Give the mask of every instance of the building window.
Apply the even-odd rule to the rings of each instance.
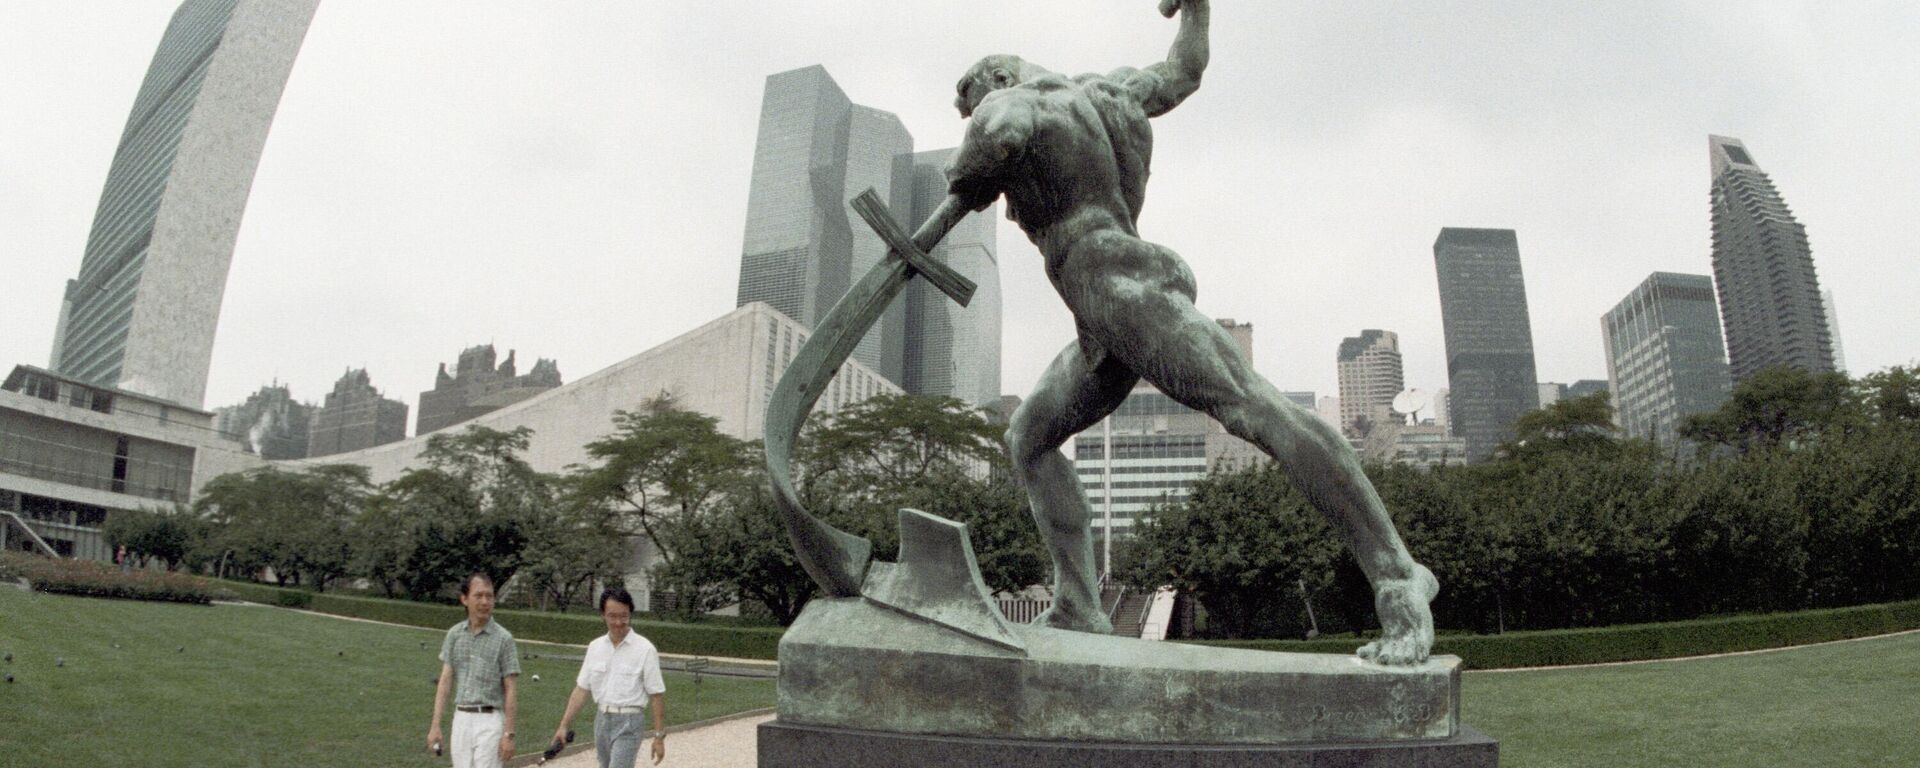
[[[128,474],[129,440],[126,436],[119,436],[116,441],[115,451],[113,460],[111,490],[120,493],[126,492],[126,482]]]

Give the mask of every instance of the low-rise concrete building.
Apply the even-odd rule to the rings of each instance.
[[[761,439],[768,400],[777,381],[808,336],[806,329],[762,302],[753,302],[655,347],[578,380],[477,417],[466,424],[504,430],[526,427],[532,430],[531,444],[523,457],[539,472],[561,472],[570,465],[591,463],[584,446],[613,432],[615,412],[635,409],[664,392],[673,396],[679,407],[718,418],[721,432],[743,439]],[[291,466],[348,463],[369,467],[374,482],[387,482],[419,464],[419,455],[432,435],[418,435],[404,440],[317,459],[287,463]],[[856,361],[848,361],[822,397],[815,412],[828,413],[876,395],[901,393],[903,389]]]
[[[31,366],[20,365],[0,385],[0,548],[41,550],[72,557],[110,561],[112,554],[101,530],[114,513],[134,509],[167,508],[190,501],[211,477],[263,464],[239,442],[215,430],[212,413],[142,394],[98,385]]]

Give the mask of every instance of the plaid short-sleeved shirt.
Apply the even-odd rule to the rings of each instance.
[[[455,706],[485,706],[504,707],[504,678],[521,673],[516,645],[511,634],[496,621],[490,621],[477,633],[470,630],[468,621],[462,621],[449,630],[444,640],[439,659],[452,667],[455,684],[454,701]]]

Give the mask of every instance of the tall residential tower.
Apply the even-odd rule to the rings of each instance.
[[[1337,363],[1342,432],[1351,438],[1364,437],[1371,428],[1393,417],[1391,408],[1394,398],[1405,388],[1402,360],[1395,333],[1369,328],[1358,336],[1343,339],[1339,348]]]
[[[1512,438],[1515,419],[1538,406],[1537,380],[1526,295],[1515,231],[1506,229],[1442,228],[1434,248],[1442,311],[1449,380],[1449,422],[1453,434],[1464,439],[1469,461],[1483,460],[1501,443]]]
[[[1812,372],[1834,371],[1834,355],[1827,317],[1805,229],[1797,220],[1739,139],[1710,135],[1712,242],[1712,260],[1732,379],[1736,383],[1767,367],[1786,365]]]
[[[115,151],[77,277],[68,282],[57,325],[50,366],[54,372],[93,385],[119,388],[196,408],[203,403],[214,337],[234,244],[266,135],[318,0],[188,0],[178,7],[158,46]]]

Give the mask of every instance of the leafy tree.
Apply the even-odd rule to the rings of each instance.
[[[630,553],[629,536],[620,529],[616,511],[606,504],[576,492],[561,492],[546,513],[534,519],[523,556],[520,578],[538,592],[542,606],[564,611],[576,601],[585,602],[595,581],[606,581],[619,577]]]
[[[137,559],[142,568],[151,560],[159,560],[167,570],[175,570],[186,561],[200,533],[200,522],[187,507],[177,507],[170,510],[138,509],[112,512],[102,531],[111,547],[126,547],[129,557]]]
[[[1169,585],[1193,595],[1208,611],[1210,634],[1220,637],[1298,636],[1308,624],[1300,587],[1303,581],[1310,595],[1332,588],[1341,547],[1323,516],[1311,507],[1277,466],[1261,462],[1239,472],[1213,474],[1193,484],[1186,502],[1167,506],[1135,524],[1135,538],[1127,547],[1120,578],[1140,589]]]
[[[811,491],[832,493],[843,498],[870,499],[904,492],[932,475],[946,471],[983,469],[1002,457],[1001,429],[986,418],[984,413],[955,398],[885,393],[810,421],[796,448],[796,463]]]
[[[663,530],[664,540],[679,556],[656,567],[652,574],[654,584],[679,596],[678,609],[691,617],[740,601],[760,602],[779,623],[789,625],[816,590],[794,556],[772,499],[765,488],[735,492],[713,508],[672,520]]]
[[[532,430],[523,427],[506,432],[476,425],[458,432],[440,432],[430,437],[421,455],[424,466],[412,469],[383,487],[369,514],[360,521],[359,540],[366,549],[359,563],[362,574],[414,599],[431,599],[450,589],[470,570],[486,570],[501,584],[506,584],[522,564],[528,542],[554,504],[554,477],[533,470],[519,455],[530,445]]]
[[[1861,403],[1867,413],[1879,423],[1884,425],[1920,428],[1920,369],[1896,366],[1864,377],[1856,383]]]
[[[952,398],[881,396],[809,423],[796,449],[796,472],[808,510],[839,528],[869,538],[882,558],[897,549],[897,509],[908,506],[967,524],[985,580],[993,589],[1016,590],[1043,579],[1047,561],[1037,533],[1027,518],[1024,496],[1012,487],[998,440],[999,430],[982,413]],[[757,602],[782,623],[792,622],[816,589],[795,558],[768,488],[740,481],[751,476],[716,457],[695,463],[718,477],[693,486],[717,489],[708,501],[659,518],[653,529],[662,549],[673,554],[654,571],[655,586],[675,591],[689,610],[708,610],[739,600]],[[757,444],[735,442],[729,449],[757,467],[760,462]]]
[[[616,411],[614,433],[586,445],[587,453],[599,462],[598,466],[576,469],[573,481],[582,496],[616,505],[629,529],[648,539],[666,562],[671,562],[676,552],[662,537],[662,523],[673,514],[687,516],[703,509],[727,491],[745,486],[759,461],[755,446],[720,432],[715,417],[680,409],[671,394],[663,392],[635,411]]]
[[[1582,397],[1561,400],[1523,414],[1514,423],[1514,440],[1503,447],[1509,456],[1546,451],[1592,452],[1607,450],[1617,446],[1612,420],[1613,410],[1608,392],[1597,392]]]
[[[1797,368],[1782,366],[1762,370],[1734,387],[1729,399],[1718,411],[1690,416],[1680,429],[1681,436],[1699,443],[1730,446],[1745,452],[1768,449],[1824,434],[1843,433],[1861,425],[1862,417],[1856,400],[1851,396],[1850,383],[1842,373],[1813,374]]]
[[[219,559],[249,573],[269,568],[280,585],[304,584],[323,590],[332,579],[347,574],[351,560],[348,527],[366,502],[372,488],[366,468],[352,465],[324,465],[296,472],[282,471],[271,466],[219,476],[208,482],[193,508],[217,530],[210,543],[224,555]]]

